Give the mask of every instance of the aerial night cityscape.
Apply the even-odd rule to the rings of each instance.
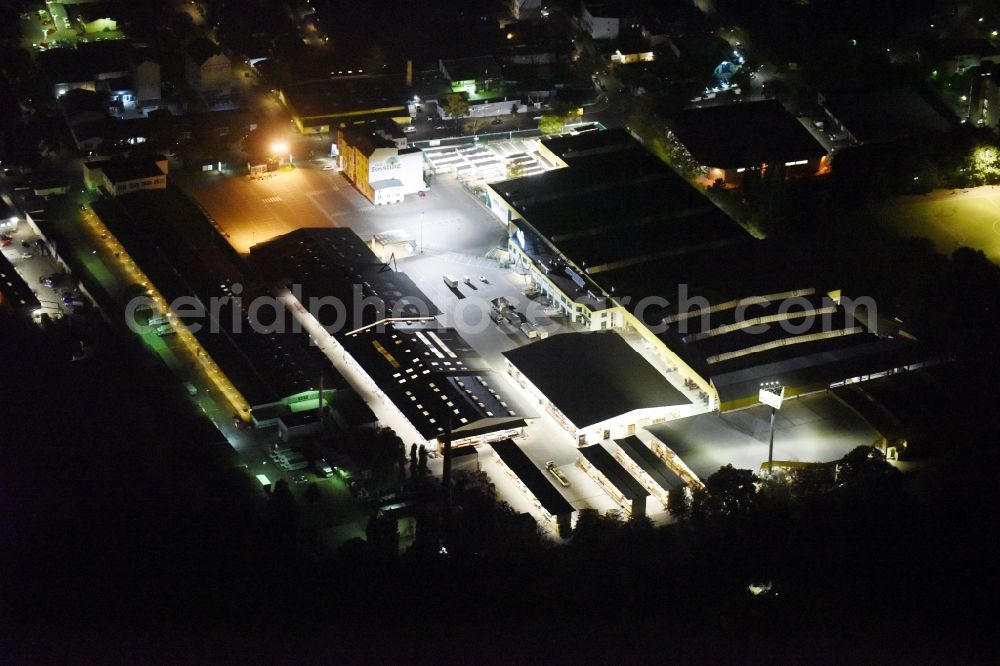
[[[1000,427],[993,383],[1000,374],[1000,2],[980,0],[0,0],[0,618],[0,652],[5,663],[472,663],[975,664],[1000,661],[993,607],[1000,598]]]

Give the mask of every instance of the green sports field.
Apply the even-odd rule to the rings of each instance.
[[[1000,263],[1000,187],[980,187],[963,190],[938,190],[929,195],[901,197],[881,208],[880,213],[892,226],[903,234],[929,237],[940,251],[949,254],[958,247],[965,246],[981,250],[994,262]]]

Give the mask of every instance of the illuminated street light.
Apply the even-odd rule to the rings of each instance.
[[[279,155],[287,153],[288,149],[288,144],[284,142],[276,142],[271,145],[271,150],[273,155]]]
[[[774,427],[776,415],[776,411],[781,408],[784,396],[784,387],[777,381],[765,382],[760,385],[759,396],[759,401],[771,407],[768,464],[768,476],[772,475],[773,457]]]

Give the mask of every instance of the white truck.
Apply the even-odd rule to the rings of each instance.
[[[443,275],[443,280],[446,285],[451,288],[458,288],[458,280],[454,277],[450,275]]]

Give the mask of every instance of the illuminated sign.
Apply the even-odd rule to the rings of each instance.
[[[401,167],[400,166],[398,158],[394,156],[391,156],[383,162],[375,163],[370,165],[370,172],[373,173],[395,170]]]

